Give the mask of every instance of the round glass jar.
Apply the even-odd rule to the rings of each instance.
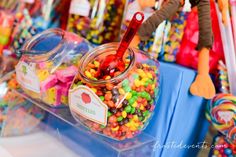
[[[24,44],[21,50],[20,50],[23,54],[19,62],[16,67],[17,80],[26,94],[27,94],[33,98],[37,98],[41,100],[47,104],[51,106],[59,106],[62,104],[68,104],[68,91],[73,80],[78,70],[78,64],[82,56],[90,50],[91,46],[87,41],[80,37],[75,35],[76,34],[66,32],[60,29],[50,29],[35,36]]]
[[[81,60],[78,74],[73,83],[69,92],[69,105],[71,112],[75,119],[96,133],[118,140],[122,140],[133,137],[140,133],[147,125],[154,112],[154,109],[158,99],[159,89],[159,64],[157,60],[153,60],[145,53],[139,50],[130,48],[126,51],[123,60],[126,65],[126,69],[122,72],[115,72],[115,77],[106,76],[102,79],[96,79],[96,72],[100,63],[104,58],[106,56],[110,54],[115,54],[119,44],[117,43],[110,43],[98,47],[94,49],[89,53],[84,56]]]

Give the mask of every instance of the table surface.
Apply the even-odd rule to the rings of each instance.
[[[196,156],[199,149],[195,148],[182,148],[185,146],[200,144],[204,139],[209,125],[205,119],[204,112],[206,100],[199,97],[193,96],[189,93],[189,88],[194,79],[196,73],[192,70],[174,64],[164,63],[161,62],[160,66],[161,80],[161,91],[158,103],[155,109],[155,113],[147,128],[145,129],[145,133],[154,137],[156,141],[153,147],[155,151],[155,156],[157,157],[161,156],[165,157],[176,156]],[[47,129],[44,127],[31,134],[18,137],[0,138],[0,156],[18,157],[59,156],[67,157],[82,156],[97,156],[101,153],[106,153],[102,147],[94,141],[94,149],[83,146],[82,141],[89,137],[83,138],[82,135],[79,137],[73,135],[78,134],[76,129],[67,129],[77,124],[72,122],[68,128],[63,125],[68,122],[62,118],[60,119],[61,114],[55,110],[48,112],[56,114],[49,114],[49,118],[51,115],[51,120],[46,121],[42,125],[46,124],[53,128],[53,134],[49,133]],[[60,120],[54,123],[55,119],[59,119]],[[59,118],[55,116],[59,114]],[[63,140],[59,139],[63,136]],[[150,142],[152,139],[146,141]],[[65,143],[70,143],[69,145]]]

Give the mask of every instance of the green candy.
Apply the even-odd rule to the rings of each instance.
[[[130,92],[131,90],[132,89],[128,86],[126,86],[122,88],[126,91],[124,92]]]
[[[133,107],[132,106],[131,113],[132,115],[135,111],[135,108]]]
[[[139,77],[139,75],[138,74],[134,74],[131,76],[135,79],[138,79]]]
[[[127,101],[129,101],[129,105],[135,104],[133,103],[136,101],[132,96],[132,98]]]
[[[101,101],[104,101],[104,96],[101,96],[99,97]]]
[[[106,127],[107,126],[101,125],[100,124],[100,128],[102,128],[102,129]]]
[[[123,117],[121,116],[117,118],[118,123],[119,122],[123,120]]]
[[[144,113],[143,111],[143,116],[146,117],[149,115],[149,111],[147,109]]]
[[[108,116],[109,118],[112,114],[112,113],[108,111],[107,117]]]
[[[128,113],[130,113],[132,109],[132,107],[128,105],[128,106],[125,107],[125,111]]]
[[[144,118],[143,117],[139,117],[139,121],[142,121]]]
[[[129,86],[129,82],[126,78],[122,83],[122,86],[125,87]]]
[[[138,98],[138,96],[133,96],[132,98],[136,101]]]
[[[137,92],[133,90],[131,92],[132,96],[137,96]]]
[[[153,104],[154,102],[154,100],[152,98],[149,102],[149,104]]]

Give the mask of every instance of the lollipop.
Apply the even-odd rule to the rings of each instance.
[[[211,122],[214,127],[224,135],[225,135],[228,140],[234,143],[236,143],[236,128],[235,124],[236,116],[236,97],[230,94],[217,94],[207,105],[206,116],[209,121]]]

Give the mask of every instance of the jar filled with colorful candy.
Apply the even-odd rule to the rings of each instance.
[[[140,133],[147,125],[154,112],[155,105],[157,104],[159,92],[159,65],[158,61],[152,59],[145,53],[137,49],[129,48],[122,59],[125,64],[125,70],[120,72],[117,68],[114,72],[114,76],[106,75],[102,77],[97,77],[98,70],[103,59],[108,55],[115,54],[119,44],[117,43],[110,43],[108,44],[102,45],[92,50],[91,52],[86,54],[81,60],[78,73],[69,92],[69,106],[73,116],[80,122],[89,128],[90,130],[102,135],[118,140],[122,140],[133,137]]]
[[[120,31],[121,21],[122,21],[124,8],[125,8],[126,0],[72,0],[70,8],[70,14],[68,22],[68,26],[67,30],[68,30],[75,33],[80,35],[88,40],[94,44],[102,44],[115,41],[118,41],[118,39]]]
[[[87,41],[82,38],[75,35],[75,34],[66,32],[60,29],[50,29],[35,36],[30,40],[26,42],[20,51],[23,54],[19,62],[16,67],[17,80],[26,94],[33,98],[36,98],[41,100],[47,104],[55,107],[60,106],[63,104],[67,105],[68,97],[68,91],[72,82],[74,77],[78,70],[78,63],[80,59],[84,54],[88,52],[91,47]]]

